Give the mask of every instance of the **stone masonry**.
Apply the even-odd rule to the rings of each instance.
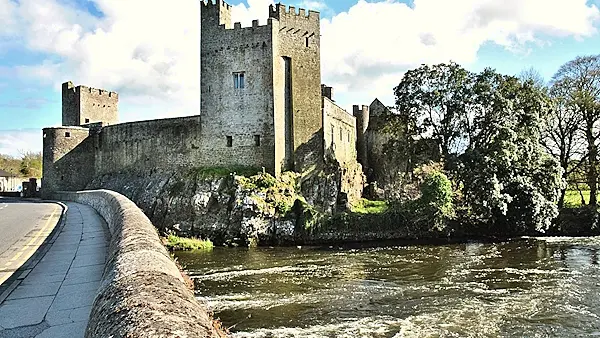
[[[268,7],[269,18],[265,26],[255,20],[250,28],[231,21],[231,6],[222,0],[201,2],[201,107],[199,115],[186,117],[125,123],[118,124],[118,96],[116,92],[64,83],[62,87],[63,126],[43,129],[43,175],[44,197],[57,190],[81,190],[98,175],[128,171],[144,176],[158,170],[167,171],[195,167],[243,167],[262,168],[276,176],[289,170],[308,175],[323,166],[325,156],[332,155],[342,165],[357,163],[357,137],[361,148],[365,127],[363,114],[358,119],[336,104],[332,96],[332,88],[321,84],[320,45],[320,13],[278,4]]]

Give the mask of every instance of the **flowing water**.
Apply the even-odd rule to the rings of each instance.
[[[195,281],[198,297],[205,300],[213,312],[236,337],[581,337],[600,336],[600,238],[575,239],[571,238],[528,238],[492,244],[408,245],[385,245],[377,247],[347,248],[276,248],[236,249],[215,248],[212,252],[183,252],[176,254]]]

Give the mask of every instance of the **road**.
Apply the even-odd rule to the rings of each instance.
[[[58,221],[61,213],[61,207],[54,203],[39,203],[16,199],[6,199],[0,198],[0,284],[7,280],[13,273],[31,257],[51,232]]]

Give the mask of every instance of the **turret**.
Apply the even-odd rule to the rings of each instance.
[[[368,168],[367,148],[366,137],[366,132],[368,128],[369,124],[369,106],[365,105],[360,106],[355,104],[353,107],[353,114],[356,118],[357,140],[356,144],[357,152],[357,159],[360,164],[362,164],[363,168]]]
[[[231,5],[227,4],[222,0],[202,0],[201,3],[201,34],[209,33],[216,29],[220,26],[224,25],[224,28],[228,29],[232,28],[231,21]],[[216,1],[216,3],[212,2]]]

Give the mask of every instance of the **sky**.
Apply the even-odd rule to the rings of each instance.
[[[0,154],[18,156],[29,151],[42,151],[42,128],[61,125],[61,83],[68,82],[119,92],[119,116],[121,122],[181,116],[198,115],[200,107],[199,72],[200,1],[193,0],[0,0],[0,134]],[[386,105],[394,105],[393,87],[399,83],[405,71],[421,65],[453,61],[472,71],[480,71],[489,66],[504,74],[516,74],[533,67],[548,81],[561,65],[580,55],[600,54],[600,0],[369,0],[288,0],[283,4],[319,11],[321,16],[321,82],[334,87],[334,98],[341,107],[351,110],[353,104],[369,104],[377,97]],[[271,0],[231,0],[233,20],[250,27],[253,18],[265,25]]]

